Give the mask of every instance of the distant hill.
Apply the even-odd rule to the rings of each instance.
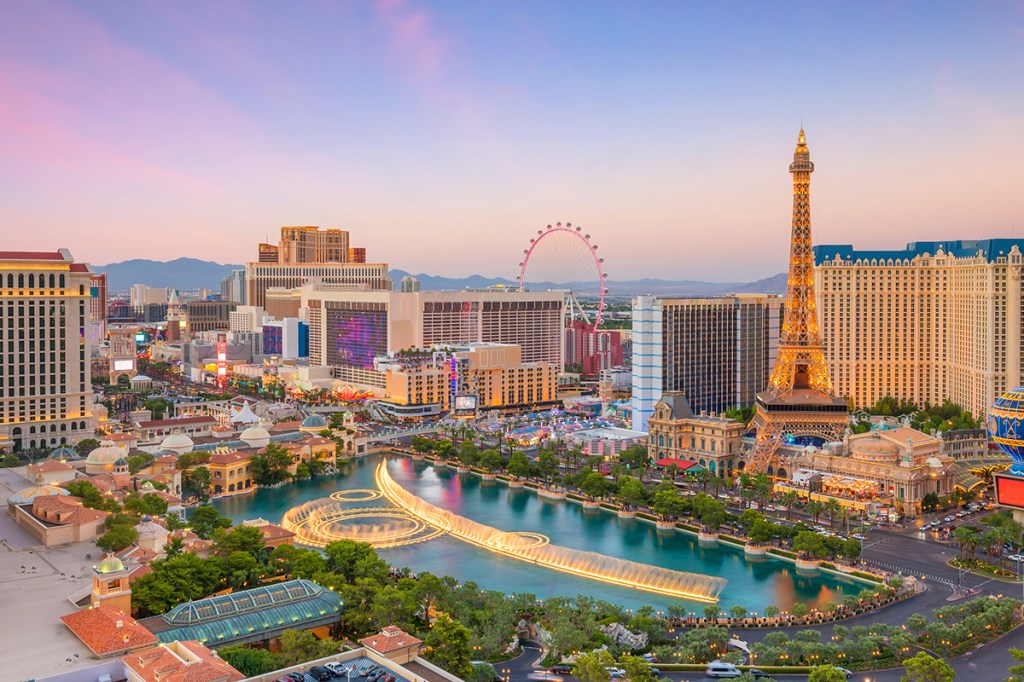
[[[644,294],[690,296],[714,296],[729,293],[757,293],[782,294],[786,292],[787,273],[781,273],[770,277],[752,282],[710,282],[694,280],[643,279],[637,280],[607,280],[606,285],[610,295],[629,295]],[[459,290],[467,288],[482,288],[499,285],[517,287],[519,282],[503,278],[491,278],[480,275],[458,278],[421,274],[412,275],[420,281],[421,289],[426,291],[445,290]],[[555,288],[571,288],[579,294],[597,293],[597,282],[556,283],[546,282],[530,282],[527,287],[536,290]],[[399,269],[390,269],[390,278],[396,285],[409,273]]]
[[[245,268],[241,265],[223,264],[191,258],[180,258],[167,262],[144,259],[135,259],[104,265],[92,265],[96,271],[107,274],[109,292],[127,292],[133,284],[140,283],[155,287],[170,287],[182,290],[193,290],[203,288],[219,291],[220,283],[232,270]]]
[[[223,264],[191,258],[180,258],[165,262],[143,259],[136,259],[105,265],[94,265],[95,270],[108,274],[108,288],[111,292],[126,291],[134,284],[140,283],[156,287],[172,287],[181,290],[192,290],[203,288],[218,290],[222,279],[235,269],[243,269],[243,265]],[[607,280],[608,294],[620,296],[643,294],[687,296],[714,296],[729,293],[767,293],[784,294],[786,289],[786,273],[751,282],[710,282],[695,280],[646,279],[632,280]],[[426,291],[449,290],[461,290],[467,288],[483,288],[500,285],[512,287],[519,286],[515,280],[477,275],[459,278],[432,275],[421,273],[413,276],[420,280],[421,289]],[[532,282],[527,285],[534,290],[557,288],[571,288],[579,294],[597,294],[596,282],[568,283]],[[390,279],[397,285],[408,272],[400,269],[390,269]]]

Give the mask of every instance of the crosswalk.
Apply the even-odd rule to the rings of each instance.
[[[952,586],[956,586],[956,582],[949,578],[937,576],[933,574],[910,571],[905,567],[901,567],[894,564],[872,560],[867,560],[868,563],[893,573],[908,575],[912,575]]]

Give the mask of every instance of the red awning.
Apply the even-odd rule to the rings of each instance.
[[[685,470],[696,465],[693,461],[667,457],[666,458],[662,458],[656,461],[655,464],[660,467],[665,467],[674,466],[681,471]]]

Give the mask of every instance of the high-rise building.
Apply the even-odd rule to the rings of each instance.
[[[633,302],[632,405],[633,429],[647,431],[647,423],[664,391],[681,393],[696,412],[719,413],[729,408],[753,404],[757,392],[767,381],[774,359],[782,312],[782,299],[774,295],[744,294],[712,298],[658,298],[650,296],[636,297]]]
[[[814,282],[810,205],[810,175],[814,170],[802,127],[792,161],[789,167],[793,180],[793,206],[787,294],[783,322],[774,364],[766,389],[755,397],[756,412],[751,423],[757,430],[756,441],[747,461],[747,470],[785,477],[785,470],[776,465],[776,451],[787,436],[812,437],[830,442],[839,440],[849,425],[847,403],[834,392],[819,333]]]
[[[239,269],[233,271],[221,281],[221,300],[226,301],[233,301],[241,305],[246,305],[245,269]]]
[[[349,247],[349,235],[347,231],[332,229],[322,230],[314,226],[292,227],[281,227],[281,240],[278,247],[260,244],[259,261],[246,264],[245,277],[247,293],[245,303],[267,308],[266,291],[272,287],[292,289],[312,280],[318,280],[327,284],[347,285],[357,289],[390,289],[387,263],[365,263],[365,250]],[[276,255],[276,260],[270,261],[271,255]]]
[[[97,424],[92,409],[90,353],[87,333],[93,273],[86,264],[76,263],[67,249],[54,252],[0,252],[0,434],[11,439],[15,448],[52,447],[65,442],[72,443],[93,436]]]
[[[87,333],[90,349],[94,352],[106,337],[108,320],[108,304],[107,275],[103,273],[93,273],[90,278],[89,320]]]
[[[384,375],[373,368],[375,358],[397,350],[431,347],[438,344],[462,344],[475,342],[519,344],[523,363],[551,362],[561,366],[563,358],[563,292],[527,292],[510,289],[497,289],[435,292],[355,291],[343,286],[315,283],[302,287],[302,306],[308,309],[310,330],[310,366],[330,366],[337,378],[368,389],[384,389]]]
[[[602,370],[623,365],[624,354],[620,330],[596,329],[593,324],[580,320],[573,320],[566,325],[566,342],[565,361],[567,366],[577,366],[583,375],[595,376]]]
[[[187,323],[188,335],[195,336],[206,331],[228,331],[230,324],[230,315],[238,307],[236,302],[229,301],[191,301],[185,304],[185,312]]]
[[[143,284],[133,284],[129,293],[130,299],[130,303],[133,308],[141,308],[148,304],[165,304],[168,302],[169,290],[163,287],[153,287]]]
[[[909,243],[903,250],[856,250],[850,245],[822,245],[814,248],[817,305],[827,363],[838,395],[848,395],[857,406],[867,407],[886,395],[936,405],[949,398],[980,418],[997,397],[1021,384],[1024,343],[1021,270],[1024,265],[1024,239],[991,239]]]
[[[410,275],[405,275],[400,282],[399,291],[407,293],[420,291],[421,285],[420,280]]]

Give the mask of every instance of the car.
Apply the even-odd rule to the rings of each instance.
[[[951,515],[950,516],[946,516],[944,519],[944,521],[949,522],[951,522],[955,520],[955,517]]]
[[[390,674],[386,674],[381,680],[381,682],[395,682],[397,678],[394,675]],[[500,676],[496,679],[500,680]]]
[[[564,678],[555,674],[542,671],[534,671],[526,676],[526,679],[535,682],[563,682]]]
[[[571,674],[572,670],[572,666],[568,664],[563,664],[559,663],[551,666],[549,670],[552,673],[562,675],[567,675]]]
[[[1024,555],[1018,554],[1013,554],[1006,557],[1009,561],[1016,562],[1024,561]]]
[[[307,674],[321,682],[325,682],[334,678],[335,676],[334,672],[327,668],[322,666],[318,666],[311,669]]]
[[[843,674],[847,680],[852,679],[853,675],[853,672],[845,668],[837,666],[834,666],[836,670]]]
[[[348,674],[349,668],[341,663],[337,662],[328,662],[323,666],[332,672],[336,676],[344,676]]]
[[[606,670],[609,674],[610,679],[623,679],[626,673],[623,669],[612,666],[605,666]]]
[[[661,670],[655,667],[651,667],[650,670],[650,674],[656,678],[660,678]]]
[[[714,678],[733,678],[738,677],[743,673],[734,665],[720,660],[716,660],[709,663],[705,672],[706,676]]]
[[[305,678],[305,674],[300,672],[292,672],[294,673],[289,673],[286,677],[296,682],[303,682]]]
[[[858,533],[854,533],[851,537],[860,541],[863,541],[867,538],[862,534]]]
[[[772,674],[766,672],[755,668],[748,669],[748,673],[754,677],[754,679],[772,679]]]

